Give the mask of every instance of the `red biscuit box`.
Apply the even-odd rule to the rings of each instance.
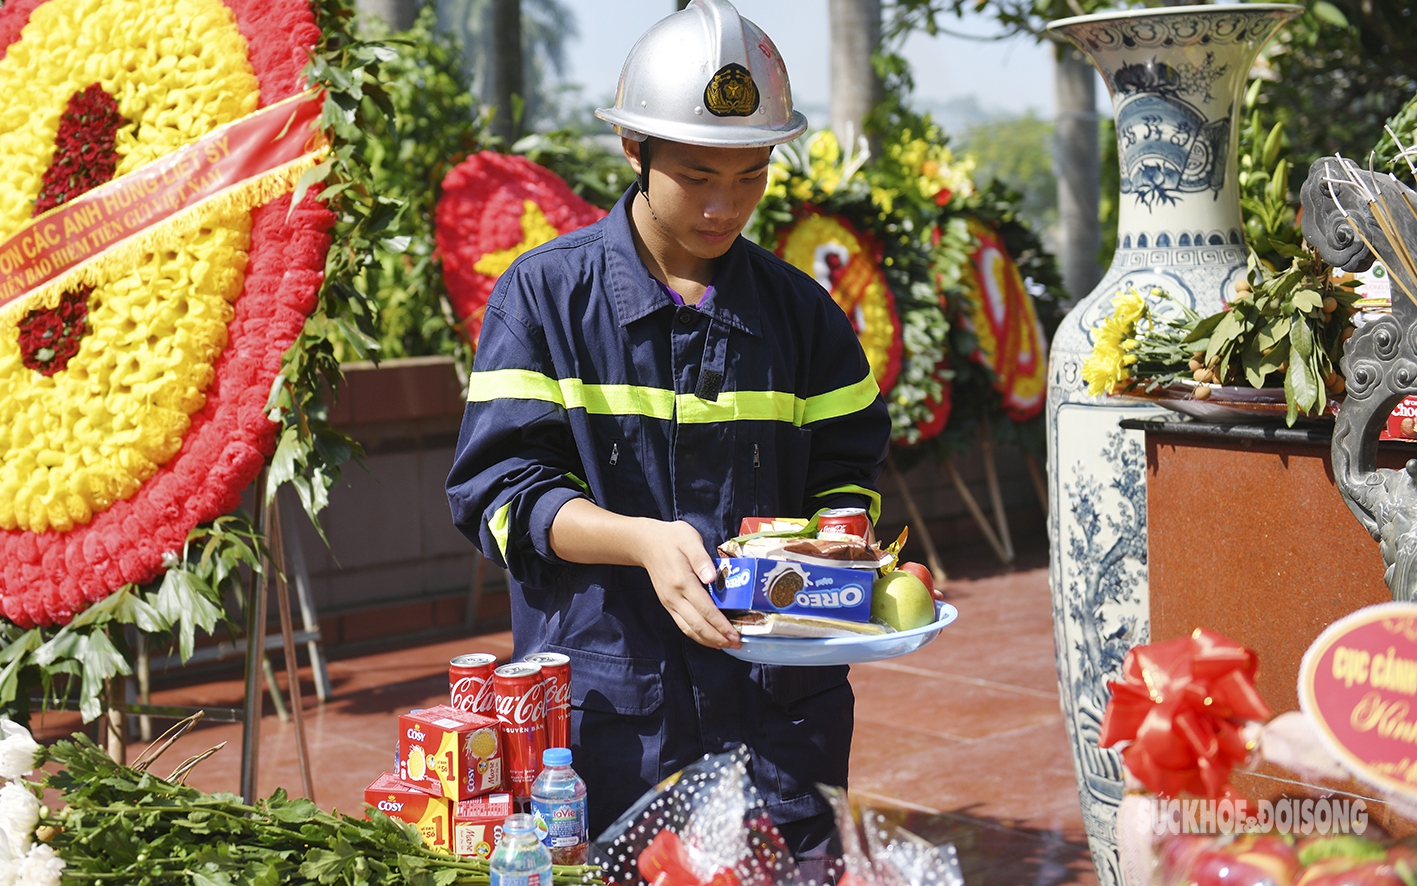
[[[394,818],[409,823],[417,828],[428,846],[437,851],[452,852],[452,804],[446,797],[430,795],[415,785],[401,779],[394,773],[385,772],[366,788],[364,798],[366,803]]]
[[[462,801],[453,805],[453,850],[458,856],[488,858],[501,840],[504,820],[514,812],[511,793],[502,792]]]
[[[448,705],[440,705],[414,713],[401,715],[399,719],[399,752],[407,781],[425,791],[458,801],[502,789],[503,767],[500,733],[495,718],[458,710]]]

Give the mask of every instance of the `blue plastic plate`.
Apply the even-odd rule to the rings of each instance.
[[[827,638],[800,638],[761,636],[743,636],[741,649],[724,649],[727,653],[742,660],[764,664],[805,666],[855,664],[897,657],[916,651],[937,637],[942,629],[957,619],[957,610],[951,604],[936,602],[937,619],[930,624],[906,631],[885,634]]]

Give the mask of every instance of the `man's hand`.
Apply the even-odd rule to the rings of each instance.
[[[684,634],[704,646],[718,648],[742,646],[739,636],[704,588],[716,578],[716,571],[697,530],[683,520],[670,523],[653,519],[625,517],[605,510],[580,497],[563,505],[552,522],[550,537],[551,548],[561,559],[577,563],[639,566],[647,570],[659,600]]]

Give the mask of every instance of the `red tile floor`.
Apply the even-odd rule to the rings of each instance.
[[[946,591],[960,618],[933,643],[907,657],[852,667],[852,682],[857,698],[851,789],[858,803],[884,810],[926,839],[956,844],[968,886],[1096,884],[1086,844],[1057,693],[1045,550],[1025,545],[1013,570],[981,562],[956,565]],[[463,636],[354,654],[336,654],[329,664],[334,697],[317,704],[308,668],[303,670],[306,730],[313,763],[315,798],[322,806],[354,813],[361,808],[363,788],[393,762],[396,713],[442,702],[447,694],[446,663],[455,654],[476,650],[511,656],[511,634]],[[154,771],[164,775],[185,758],[224,741],[227,747],[198,765],[188,782],[207,790],[239,791],[241,729],[236,724],[210,724],[193,731],[166,754]],[[259,758],[259,791],[264,795],[283,785],[293,796],[301,793],[293,723],[280,723],[267,699]],[[171,675],[155,679],[154,703],[235,707],[243,694],[237,672],[205,676]],[[73,714],[50,714],[34,722],[42,739],[56,737],[78,727]]]

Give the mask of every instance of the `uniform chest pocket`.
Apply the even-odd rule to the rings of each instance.
[[[782,423],[763,423],[748,433],[740,435],[739,458],[741,483],[737,495],[753,506],[743,511],[743,515],[772,516],[786,516],[803,515],[807,469],[810,458],[812,431]]]
[[[657,516],[657,509],[647,481],[651,465],[647,465],[643,421],[639,415],[624,416],[593,416],[592,421],[594,466],[587,464],[585,469],[593,476],[592,487],[600,493],[596,500],[599,505],[618,514],[629,516]]]

